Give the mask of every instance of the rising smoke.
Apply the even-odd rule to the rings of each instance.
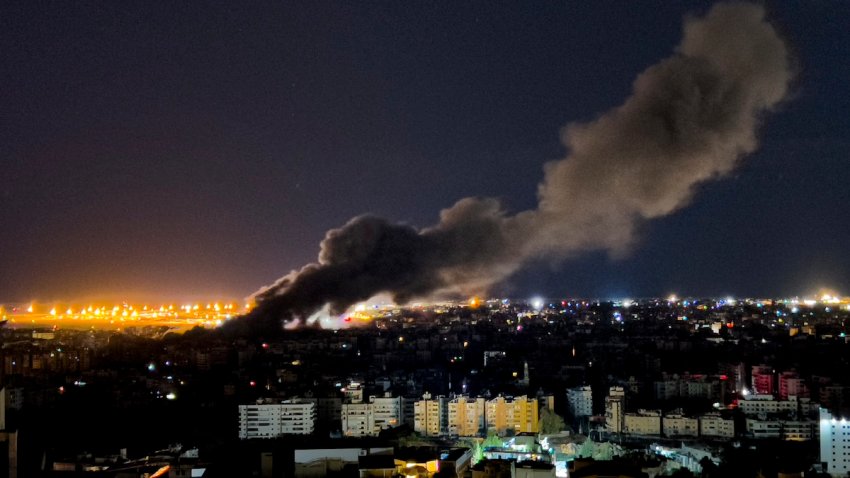
[[[786,97],[793,74],[786,45],[766,19],[763,7],[749,4],[718,4],[703,18],[685,19],[683,39],[673,55],[648,68],[636,78],[631,96],[620,106],[587,123],[569,124],[562,137],[569,154],[565,159],[546,164],[544,178],[538,189],[539,207],[510,216],[495,198],[465,198],[441,212],[439,224],[422,230],[371,216],[356,217],[340,228],[329,231],[322,242],[318,262],[292,272],[254,295],[258,306],[253,315],[275,320],[302,319],[325,307],[336,314],[379,293],[390,293],[398,303],[443,292],[478,293],[513,274],[528,261],[540,257],[562,259],[589,250],[604,250],[615,256],[624,254],[634,245],[637,226],[645,220],[665,216],[689,204],[700,184],[730,173],[743,156],[757,149],[756,130],[764,113],[772,109]]]

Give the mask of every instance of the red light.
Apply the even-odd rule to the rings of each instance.
[[[267,343],[262,343],[262,347],[263,349],[267,349],[269,348],[269,344]]]
[[[728,376],[724,374],[725,375],[720,375],[720,380],[724,381],[728,380]]]
[[[252,381],[249,382],[249,384],[251,387],[255,387],[256,386],[256,382],[252,380]]]
[[[734,324],[732,323],[728,323],[726,324],[727,328],[731,328],[730,329],[734,327]]]
[[[350,322],[352,321],[352,317],[349,316],[344,319],[344,322]]]

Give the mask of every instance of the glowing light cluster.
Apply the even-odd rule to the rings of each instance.
[[[182,305],[168,304],[155,305],[145,304],[132,304],[125,302],[118,304],[41,304],[34,302],[24,306],[0,305],[3,319],[13,324],[41,325],[57,327],[62,326],[71,328],[83,326],[87,328],[120,329],[128,326],[161,325],[182,329],[198,326],[207,327],[216,327],[235,316],[250,310],[251,304],[246,304],[244,310],[235,302],[220,301],[203,305],[199,303]]]

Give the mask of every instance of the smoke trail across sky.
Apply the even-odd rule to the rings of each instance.
[[[356,217],[340,228],[329,231],[322,242],[318,261],[289,274],[253,295],[258,305],[253,314],[275,320],[302,319],[328,305],[330,312],[342,312],[351,305],[380,293],[390,293],[398,303],[443,292],[478,293],[513,274],[528,261],[540,257],[563,259],[589,250],[604,250],[615,256],[626,254],[635,242],[636,228],[646,220],[665,216],[689,204],[700,184],[732,172],[741,157],[757,149],[757,128],[762,117],[786,97],[793,74],[788,49],[772,25],[766,21],[764,8],[755,4],[716,4],[705,17],[685,19],[683,39],[673,54],[642,72],[634,82],[632,94],[620,105],[590,122],[567,125],[562,139],[569,153],[565,159],[548,163],[538,190],[539,207],[513,215],[508,214],[496,198],[465,198],[441,212],[439,224],[422,230],[371,216]]]

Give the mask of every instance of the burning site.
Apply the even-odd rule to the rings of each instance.
[[[789,49],[765,16],[764,7],[750,4],[717,4],[703,18],[686,18],[682,38],[671,54],[637,75],[630,95],[620,106],[601,113],[593,121],[568,124],[561,133],[567,157],[546,164],[537,192],[538,204],[536,209],[516,212],[506,210],[496,198],[468,197],[441,211],[439,223],[423,229],[369,215],[357,216],[341,227],[326,232],[317,261],[290,273],[252,295],[257,306],[245,320],[251,322],[270,322],[272,328],[287,323],[304,323],[319,312],[330,317],[343,315],[351,306],[379,294],[388,294],[396,303],[448,294],[485,294],[490,286],[506,279],[529,262],[541,259],[561,261],[589,251],[603,250],[613,258],[623,257],[640,244],[640,228],[650,220],[674,213],[692,202],[704,183],[724,178],[758,146],[758,127],[788,96],[795,73]]]

